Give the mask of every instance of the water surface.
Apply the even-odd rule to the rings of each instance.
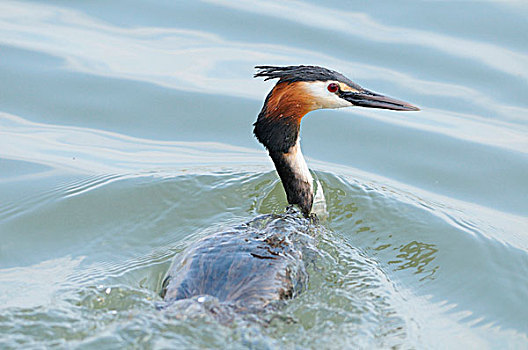
[[[521,1],[364,3],[280,1],[209,1],[185,3],[158,0],[154,2],[127,1],[66,3],[59,1],[23,2],[0,2],[0,337],[1,348],[56,346],[60,348],[351,348],[528,348],[528,99],[527,6]],[[337,69],[364,87],[412,102],[423,109],[418,114],[359,109],[315,111],[306,118],[302,127],[303,151],[325,191],[329,216],[319,229],[316,242],[322,257],[309,267],[310,281],[306,292],[260,320],[237,319],[227,326],[204,313],[159,310],[161,281],[174,256],[201,237],[264,213],[282,212],[286,199],[270,160],[252,135],[252,124],[272,83],[252,79],[253,65],[317,64]]]

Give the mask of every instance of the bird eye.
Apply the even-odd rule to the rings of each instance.
[[[334,83],[330,83],[327,87],[328,91],[332,93],[333,93],[337,92],[339,88],[338,84]]]

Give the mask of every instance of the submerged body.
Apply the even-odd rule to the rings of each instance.
[[[312,245],[310,234],[311,212],[314,201],[314,187],[313,180],[301,151],[299,139],[301,119],[309,112],[318,109],[358,106],[405,111],[414,111],[420,109],[407,103],[372,92],[361,87],[339,73],[325,68],[313,66],[295,66],[283,67],[261,66],[255,77],[279,80],[267,97],[254,125],[254,134],[268,151],[283,185],[289,204],[298,206],[303,216],[290,213],[277,216],[271,215],[263,216],[229,231],[220,233],[204,238],[190,247],[177,258],[168,273],[163,286],[162,297],[167,301],[187,299],[199,296],[211,296],[223,303],[234,306],[238,310],[261,310],[275,301],[291,298],[301,291],[307,280],[303,258],[303,252]]]
[[[162,296],[166,301],[179,300],[201,295],[215,296],[220,302],[230,305],[238,311],[247,311],[260,310],[277,301],[294,297],[306,286],[308,278],[305,268],[303,257],[306,251],[314,249],[311,231],[314,227],[310,220],[302,217],[298,211],[291,209],[287,213],[279,215],[262,215],[245,224],[234,227],[229,230],[208,236],[195,243],[174,261],[164,282]]]

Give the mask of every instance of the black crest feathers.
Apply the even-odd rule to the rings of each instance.
[[[255,78],[263,76],[264,80],[279,79],[278,83],[285,82],[292,83],[302,81],[326,81],[333,80],[342,82],[352,87],[356,87],[356,84],[338,72],[323,67],[315,66],[308,66],[301,65],[297,66],[256,66],[257,71],[254,75]]]

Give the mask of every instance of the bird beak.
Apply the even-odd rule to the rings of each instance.
[[[348,101],[354,105],[363,107],[374,108],[386,109],[400,111],[419,111],[419,108],[410,104],[406,102],[389,97],[366,90],[362,90],[358,92],[344,91],[340,92],[340,97]]]

